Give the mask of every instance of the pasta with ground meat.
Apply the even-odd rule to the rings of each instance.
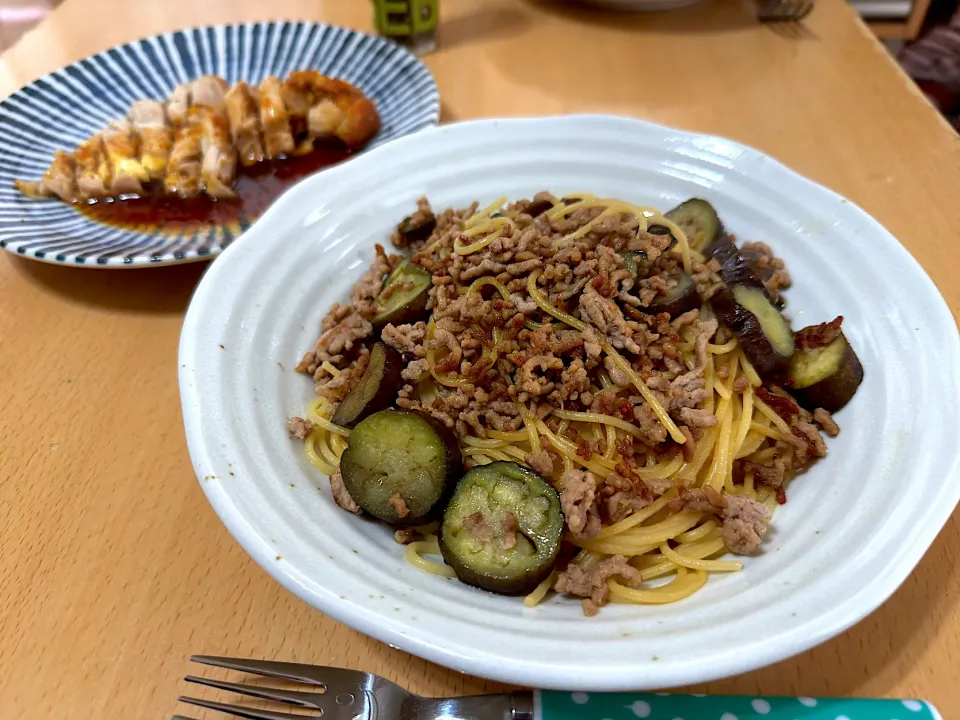
[[[708,299],[722,286],[718,264],[693,248],[681,228],[654,209],[585,194],[563,199],[544,192],[529,200],[440,212],[430,236],[412,242],[396,233],[393,241],[406,255],[389,254],[379,246],[373,266],[355,287],[350,305],[336,305],[324,320],[321,337],[297,368],[312,377],[317,397],[290,431],[304,438],[308,459],[323,472],[334,477],[351,431],[331,422],[335,409],[363,374],[374,339],[373,304],[386,276],[405,256],[433,277],[422,319],[382,328],[378,338],[402,354],[405,364],[396,407],[428,413],[456,432],[467,467],[505,460],[528,465],[559,490],[566,527],[567,558],[524,602],[534,606],[553,591],[579,597],[588,616],[608,602],[667,603],[681,600],[703,587],[711,573],[740,571],[742,563],[723,555],[756,552],[778,503],[785,502],[787,484],[796,472],[827,451],[820,430],[832,435],[840,430],[826,411],[807,412],[785,391],[761,380],[732,332],[718,322]],[[397,534],[409,560],[420,569],[452,577],[449,567],[430,558],[439,555],[434,526]],[[689,274],[703,303],[682,313],[651,312],[649,308],[674,288],[679,270]],[[764,244],[749,246],[770,270],[766,279],[777,292],[790,284],[789,274]],[[642,258],[644,267],[636,273],[627,257]],[[416,212],[433,216],[425,198]]]

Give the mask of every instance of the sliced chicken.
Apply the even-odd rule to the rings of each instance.
[[[227,92],[225,99],[232,139],[238,153],[240,162],[244,167],[250,167],[264,160],[264,151],[260,129],[260,123],[256,90],[243,82],[239,82]]]
[[[111,194],[112,178],[111,167],[104,148],[101,135],[96,134],[81,144],[74,153],[76,164],[76,176],[79,199],[90,199],[107,197]]]
[[[162,104],[153,100],[142,100],[132,103],[128,116],[140,138],[140,162],[152,181],[164,179],[173,141],[173,131],[167,120],[166,113]]]
[[[139,161],[138,138],[131,123],[126,120],[116,120],[107,125],[102,134],[103,143],[111,166],[112,174],[111,192],[115,194],[135,194],[143,192],[142,183],[149,181],[149,175]]]
[[[260,85],[259,100],[260,118],[266,157],[270,159],[294,152],[295,144],[291,130],[289,118],[282,95],[282,83],[277,77],[269,77]]]
[[[225,106],[225,96],[228,86],[223,78],[211,75],[199,77],[191,85],[191,105],[203,105],[218,110],[223,110]]]
[[[341,126],[346,118],[345,114],[332,100],[324,99],[310,109],[308,113],[308,124],[309,132],[316,138],[336,137]]]
[[[206,112],[202,108],[192,107],[187,112],[183,123],[176,131],[164,183],[165,193],[186,198],[197,196],[201,191],[202,143],[203,139],[202,115]]]
[[[231,197],[237,174],[237,162],[248,168],[266,160],[313,151],[315,140],[337,138],[349,148],[358,148],[373,138],[380,128],[380,119],[374,104],[353,85],[310,70],[291,73],[285,81],[269,76],[258,89],[241,82],[230,88],[224,79],[210,74],[176,87],[166,101],[142,100],[132,103],[125,119],[112,121],[104,130],[80,144],[73,154],[59,151],[42,179],[35,181],[16,181],[15,186],[32,199],[60,198],[68,202],[126,194],[161,193],[191,198],[203,192],[215,197]]]
[[[40,181],[15,181],[15,187],[24,194],[33,199],[45,199],[56,197],[68,203],[76,201],[77,197],[76,170],[76,161],[73,155],[59,150],[55,152],[53,161]]]
[[[237,153],[231,141],[228,119],[225,113],[201,105],[198,109],[202,111],[201,127],[203,132],[201,143],[202,155],[201,178],[206,194],[217,198],[234,197],[235,195],[231,187],[236,178]]]
[[[379,131],[380,119],[373,103],[354,86],[341,80],[327,77],[314,70],[291,72],[284,84],[284,96],[291,119],[291,125],[296,127],[301,116],[307,118],[306,131],[313,138],[323,138],[336,137],[352,148],[365,144]]]
[[[183,124],[186,120],[187,112],[191,104],[191,83],[186,83],[175,88],[167,102],[166,113],[168,118],[175,128]]]

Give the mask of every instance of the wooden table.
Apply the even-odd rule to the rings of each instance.
[[[119,272],[52,267],[4,255],[0,259],[0,369],[4,382],[0,442],[0,718],[162,718],[173,714],[190,653],[272,657],[344,665],[379,672],[419,693],[493,692],[498,686],[449,671],[382,645],[321,615],[285,591],[248,558],[220,524],[195,482],[183,439],[176,378],[176,352],[182,317],[202,266]],[[841,0],[821,0],[806,29],[793,35],[758,26],[737,3],[716,1],[668,14],[615,16],[575,10],[547,0],[442,0],[441,48],[426,60],[440,83],[445,121],[484,116],[599,111],[634,115],[686,128],[719,133],[758,147],[862,205],[902,240],[937,282],[956,315],[959,309],[960,143]],[[915,573],[886,605],[841,637],[776,666],[699,688],[713,693],[742,693],[924,697],[937,702],[946,717],[960,717],[957,669],[960,665],[960,528],[955,515]],[[0,96],[57,67],[119,42],[189,24],[285,17],[323,20],[369,29],[370,5],[360,0],[161,0],[70,0],[0,59]]]

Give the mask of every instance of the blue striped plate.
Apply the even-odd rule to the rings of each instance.
[[[130,103],[139,98],[165,99],[178,84],[205,74],[218,74],[232,83],[242,80],[258,85],[268,75],[283,77],[293,70],[314,69],[354,84],[376,103],[383,126],[367,149],[438,123],[439,97],[435,81],[427,68],[408,51],[386,40],[339,27],[305,22],[267,22],[263,23],[212,26],[167,33],[126,44],[97,54],[31,83],[0,103],[0,246],[10,252],[46,262],[97,267],[129,267],[172,264],[210,258],[220,253],[252,220],[243,219],[232,227],[223,225],[192,232],[134,231],[97,223],[59,201],[33,201],[22,196],[12,187],[15,179],[39,179],[58,148],[69,150],[114,119],[125,116]]]

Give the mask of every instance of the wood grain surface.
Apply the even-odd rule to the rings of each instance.
[[[265,657],[341,665],[378,672],[418,693],[449,694],[494,691],[497,685],[449,671],[380,644],[325,617],[290,595],[249,559],[218,522],[193,476],[183,437],[176,379],[176,353],[182,317],[203,266],[131,271],[83,270],[42,265],[4,254],[0,259],[0,374],[3,391],[0,443],[0,719],[164,718],[185,707],[177,705],[191,653]],[[546,0],[442,0],[439,50],[426,59],[442,90],[444,120],[593,111],[628,114],[695,130],[718,133],[753,145],[857,202],[899,237],[939,285],[956,317],[960,309],[960,143],[842,0],[820,0],[805,29],[789,32],[763,27],[737,2],[706,1],[684,10],[654,15],[608,15]],[[840,637],[805,654],[759,671],[697,688],[714,693],[741,693],[923,697],[936,702],[946,718],[960,717],[957,669],[960,665],[960,526],[954,516],[914,574],[884,607]],[[68,0],[0,59],[0,98],[48,71],[120,42],[181,26],[235,20],[307,17],[369,30],[370,4],[361,0]]]

